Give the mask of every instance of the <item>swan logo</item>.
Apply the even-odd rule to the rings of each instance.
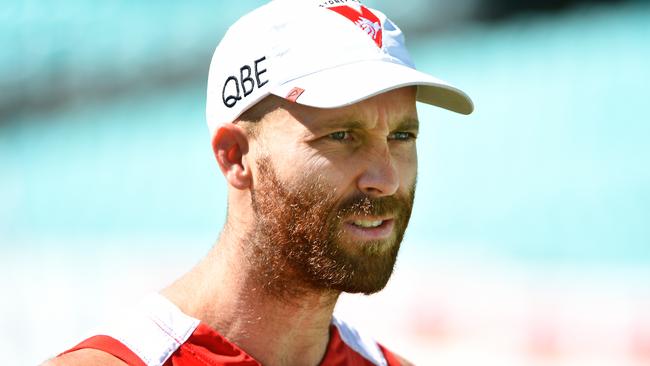
[[[338,6],[327,8],[338,13],[346,17],[362,30],[369,35],[380,49],[382,46],[382,26],[380,20],[374,13],[364,6],[358,6],[358,10],[350,6]]]
[[[368,34],[374,40],[376,40],[378,35],[381,30],[381,26],[379,22],[372,22],[372,21],[368,19],[363,17],[359,17],[359,19],[354,23],[358,26]]]

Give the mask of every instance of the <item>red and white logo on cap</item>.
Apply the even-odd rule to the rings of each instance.
[[[382,46],[382,26],[380,20],[374,13],[364,6],[360,5],[358,10],[350,6],[339,6],[329,7],[329,9],[343,15],[368,34],[380,49]]]

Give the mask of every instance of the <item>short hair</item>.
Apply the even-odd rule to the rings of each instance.
[[[239,124],[244,128],[249,136],[253,138],[256,138],[259,132],[260,124],[268,114],[289,103],[284,99],[273,95],[269,95],[258,102],[250,108],[245,111],[236,119],[234,123]]]

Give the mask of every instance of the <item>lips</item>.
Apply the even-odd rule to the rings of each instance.
[[[394,226],[394,219],[389,217],[383,218],[378,218],[375,217],[371,218],[356,218],[344,221],[344,230],[355,239],[360,241],[385,239],[391,236]]]
[[[383,223],[383,220],[356,220],[352,222],[355,225],[364,228],[375,228],[379,226]]]

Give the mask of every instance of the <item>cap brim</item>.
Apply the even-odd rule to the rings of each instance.
[[[304,89],[295,102],[301,104],[321,108],[334,108],[349,105],[382,93],[398,88],[408,86],[418,86],[417,99],[418,101],[463,114],[470,114],[474,108],[472,100],[464,92],[449,84],[432,76],[403,65],[386,61],[372,61],[363,61],[344,65],[324,70],[289,81],[271,90],[272,94],[285,98],[296,88]]]

